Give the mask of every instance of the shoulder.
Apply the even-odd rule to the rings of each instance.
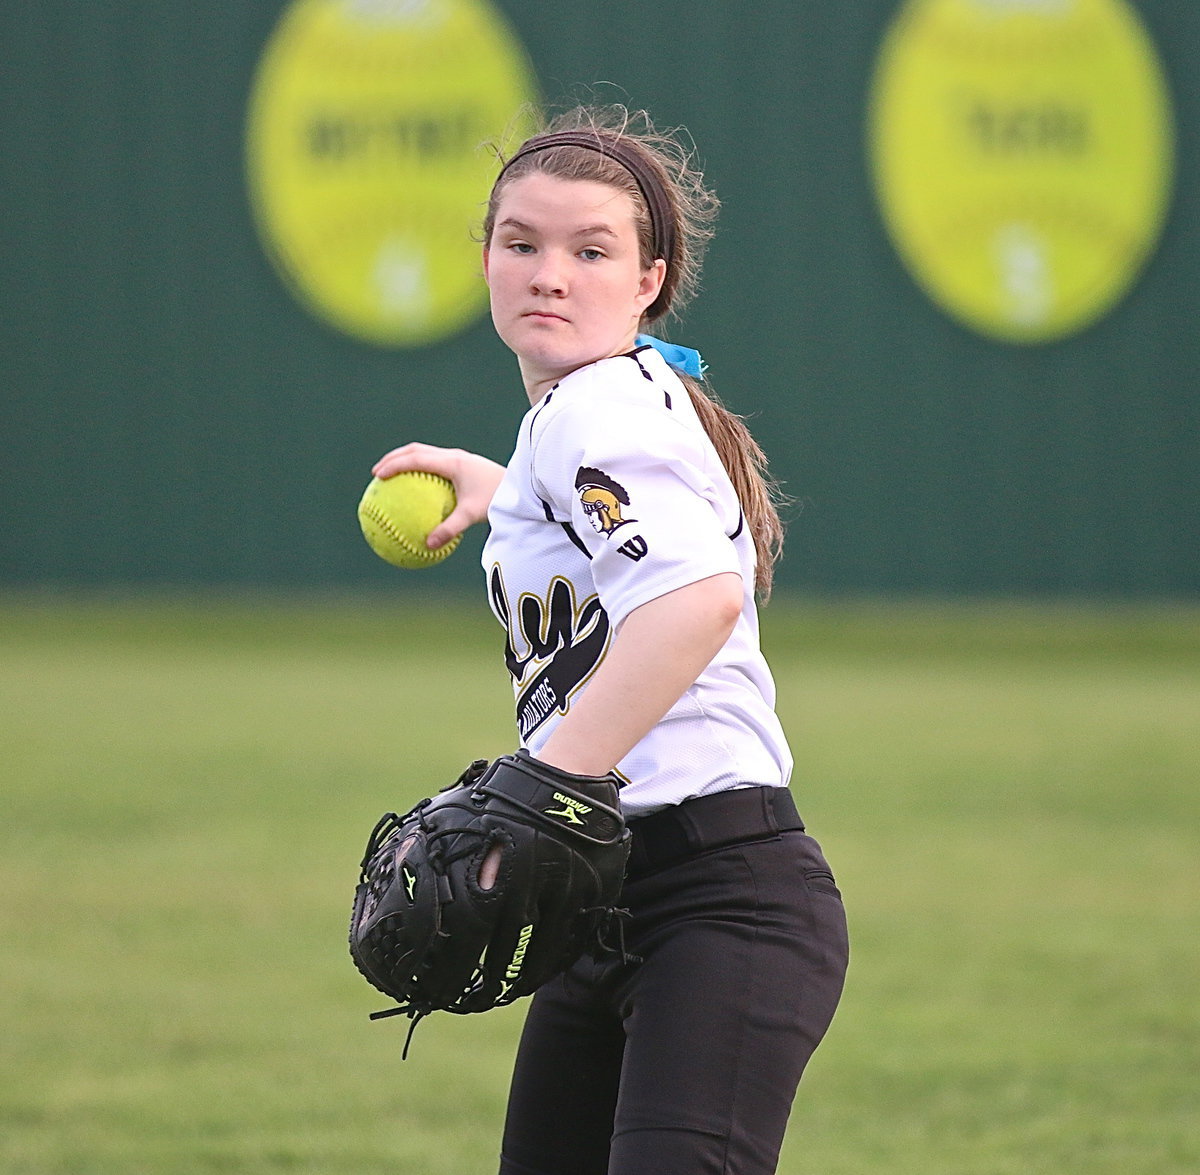
[[[559,436],[580,429],[590,434],[631,432],[638,435],[701,431],[686,388],[671,368],[648,347],[590,364],[566,376],[530,411],[531,437],[535,444],[546,432]]]
[[[685,384],[656,354],[637,353],[604,360],[572,373],[547,395],[531,423],[529,457],[532,480],[540,498],[558,503],[564,510],[574,501],[581,479],[604,487],[600,473],[624,486],[677,484],[706,497],[723,500],[734,492],[720,458],[697,416]]]

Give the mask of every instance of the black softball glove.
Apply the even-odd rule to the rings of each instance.
[[[544,764],[522,750],[494,761],[476,760],[451,787],[419,803],[405,815],[384,814],[369,837],[356,890],[349,939],[351,955],[365,979],[400,1005],[371,1017],[407,1014],[414,1022],[436,1010],[464,1013],[485,1011],[529,994],[589,950],[602,950],[620,912],[615,909],[629,849],[629,834],[619,809],[616,777],[578,776]]]

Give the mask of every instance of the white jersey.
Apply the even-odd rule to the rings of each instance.
[[[775,686],[759,647],[757,610],[754,602],[755,550],[730,481],[700,422],[684,385],[656,350],[645,348],[583,367],[564,378],[523,418],[513,456],[489,509],[490,532],[482,556],[491,607],[507,631],[506,660],[513,681],[521,743],[535,756],[603,661],[614,633],[633,609],[666,593],[721,572],[737,572],[745,585],[742,613],[729,640],[680,700],[618,765],[623,811],[633,818],[695,796],[743,786],[788,784],[793,760],[774,710]]]

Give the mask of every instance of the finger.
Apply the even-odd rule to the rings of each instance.
[[[372,475],[379,478],[385,478],[403,470],[409,458],[408,453],[412,446],[404,446],[390,451],[377,460],[371,467]]]
[[[472,514],[460,505],[455,508],[440,524],[431,531],[427,538],[427,545],[429,549],[437,549],[465,531],[475,520]]]
[[[379,460],[372,468],[373,475],[378,478],[385,479],[402,472],[425,471],[450,478],[455,471],[454,462],[448,451],[437,447],[418,443],[413,443],[391,451]]]

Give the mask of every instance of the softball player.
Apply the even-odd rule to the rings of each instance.
[[[376,464],[377,477],[421,468],[453,479],[459,505],[429,541],[435,547],[477,520],[490,523],[482,559],[490,605],[504,628],[522,746],[548,763],[584,775],[617,771],[634,842],[625,887],[627,957],[587,958],[533,996],[517,1057],[502,1145],[501,1175],[760,1175],[773,1172],[801,1072],[833,1018],[848,961],[844,912],[829,866],[797,815],[788,785],[793,760],[774,710],[774,683],[759,648],[755,595],[767,596],[780,532],[759,449],[740,421],[704,394],[699,356],[639,333],[691,294],[716,204],[681,148],[624,112],[578,109],[515,151],[495,183],[484,228],[484,261],[496,331],[516,355],[530,404],[507,468],[466,452],[411,443]]]

